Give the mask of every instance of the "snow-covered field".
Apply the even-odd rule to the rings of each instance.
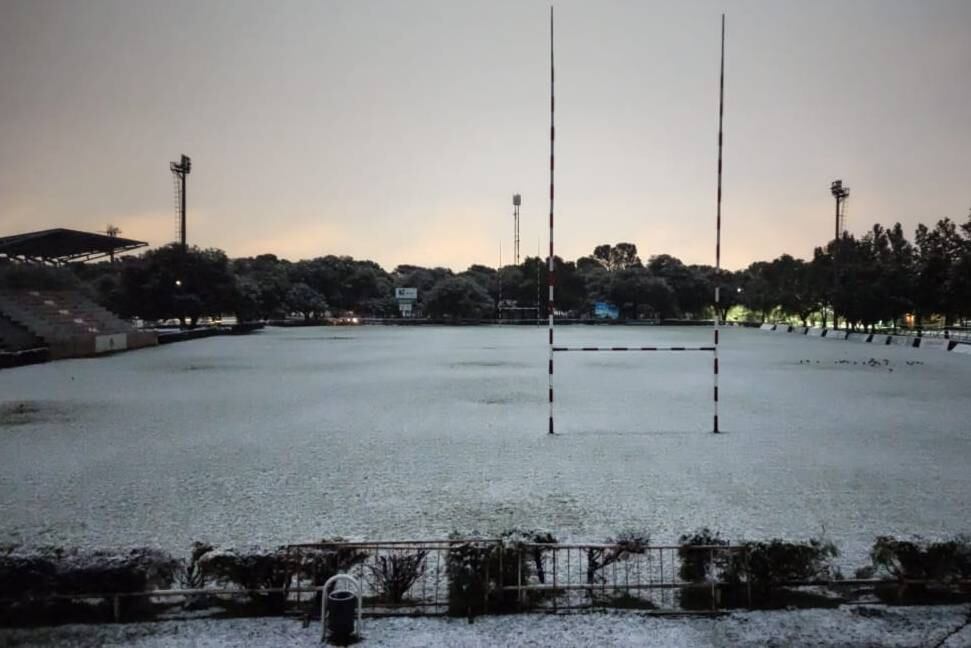
[[[364,640],[356,646],[398,648],[480,648],[508,646],[527,646],[535,648],[606,647],[655,648],[757,648],[774,647],[855,648],[878,647],[919,648],[966,648],[971,645],[971,629],[967,606],[921,608],[846,607],[833,610],[737,613],[721,618],[665,618],[644,616],[633,613],[595,613],[565,616],[520,615],[480,618],[472,626],[463,621],[437,618],[364,620]],[[269,618],[219,621],[192,621],[100,626],[72,626],[35,630],[0,630],[0,645],[13,647],[60,646],[67,648],[143,648],[320,647],[319,625],[306,628],[293,619]]]
[[[599,541],[625,527],[648,529],[656,542],[675,541],[679,533],[707,524],[733,539],[826,534],[840,545],[849,564],[861,564],[875,535],[889,534],[937,536],[971,530],[971,356],[735,329],[723,332],[721,421],[725,435],[711,432],[711,356],[706,353],[557,354],[557,436],[547,436],[546,328],[518,327],[373,327],[269,329],[255,335],[204,339],[98,359],[67,361],[0,371],[0,542],[53,543],[88,546],[152,544],[183,554],[193,539],[241,545],[306,541],[333,535],[366,539],[438,538],[453,530],[494,532],[516,525],[551,529],[560,539]],[[685,327],[558,327],[558,342],[570,345],[707,345],[711,330]]]

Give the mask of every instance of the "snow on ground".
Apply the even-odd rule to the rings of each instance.
[[[968,606],[947,607],[867,608],[846,607],[833,610],[815,610],[739,613],[717,618],[685,617],[651,617],[628,612],[579,614],[569,616],[531,615],[479,618],[470,626],[465,620],[434,618],[410,619],[401,618],[365,620],[361,647],[414,648],[482,648],[496,646],[526,646],[536,648],[565,648],[575,646],[658,648],[790,647],[843,648],[879,647],[920,648],[935,646],[954,648],[971,646]],[[0,630],[0,645],[13,647],[60,646],[67,648],[154,648],[305,647],[319,646],[319,624],[304,629],[296,620],[270,618],[233,620],[164,622],[160,623],[62,627],[31,630]]]
[[[547,436],[546,328],[516,327],[372,327],[269,329],[251,336],[210,338],[96,359],[66,361],[0,371],[0,541],[98,546],[153,544],[183,555],[193,540],[240,545],[305,541],[333,535],[378,539],[443,537],[452,530],[492,533],[514,525],[549,528],[562,540],[599,541],[627,527],[648,529],[656,542],[674,542],[679,534],[706,524],[731,538],[804,537],[824,531],[843,548],[849,566],[860,565],[875,535],[887,534],[938,536],[968,531],[971,453],[971,360],[958,354],[732,329],[722,333],[721,436],[711,435],[711,356],[706,353],[575,353],[556,355],[557,437]],[[557,328],[557,341],[569,345],[694,345],[710,343],[711,331],[706,328],[573,326]]]

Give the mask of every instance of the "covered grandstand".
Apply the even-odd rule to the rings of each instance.
[[[73,262],[84,262],[105,258],[147,246],[146,242],[109,235],[62,228],[56,228],[2,237],[0,237],[0,260],[5,259],[25,263],[37,263],[53,265],[62,265]]]
[[[137,330],[130,324],[99,305],[77,290],[44,290],[0,285],[0,367],[13,366],[50,358],[81,357],[157,344],[156,333]],[[0,263],[58,266],[113,257],[117,254],[148,246],[145,242],[108,235],[59,228],[0,237]]]

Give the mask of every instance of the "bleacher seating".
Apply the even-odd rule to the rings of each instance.
[[[43,346],[43,342],[25,328],[15,323],[2,315],[0,315],[0,353],[7,352],[16,352]]]
[[[153,345],[157,343],[155,333],[137,331],[129,324],[76,291],[29,291],[0,291],[0,314],[15,325],[43,341],[50,349],[52,358],[87,356],[105,352]]]

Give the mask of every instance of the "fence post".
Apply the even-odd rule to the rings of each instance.
[[[116,595],[112,597],[113,614],[114,622],[119,623],[121,620],[121,614],[120,597]]]
[[[499,553],[497,582],[498,584],[498,594],[497,594],[499,601],[501,607],[505,602],[505,593],[503,589],[504,583],[503,577],[504,573],[503,563],[504,557],[504,545],[501,539],[497,547]]]
[[[713,612],[717,610],[716,593],[716,579],[713,577],[711,580],[711,603]],[[710,564],[713,570],[714,568],[714,549],[709,549],[710,555]],[[714,576],[714,571],[712,575]]]
[[[658,551],[659,556],[660,574],[660,581],[659,581],[662,585],[665,584],[664,561],[663,557],[664,553],[663,549],[659,548]],[[661,591],[661,600],[663,606],[666,598],[664,588]],[[672,605],[673,603],[673,589],[672,591]],[[672,583],[674,580],[672,577]]]
[[[752,610],[752,577],[750,567],[750,552],[748,547],[744,548],[745,556],[745,562],[746,578],[747,590],[748,608]]]
[[[557,552],[555,546],[552,550],[553,558],[552,562],[553,574],[553,603],[554,613],[558,612],[557,578]],[[568,553],[569,549],[567,549]]]
[[[490,582],[489,581],[489,574],[490,576],[489,567],[490,559],[488,550],[484,554],[486,558],[485,563],[485,576],[483,586],[483,614],[488,614],[488,598]]]
[[[519,611],[522,611],[523,605],[523,575],[522,571],[523,563],[523,545],[520,544],[517,559],[517,599]]]

